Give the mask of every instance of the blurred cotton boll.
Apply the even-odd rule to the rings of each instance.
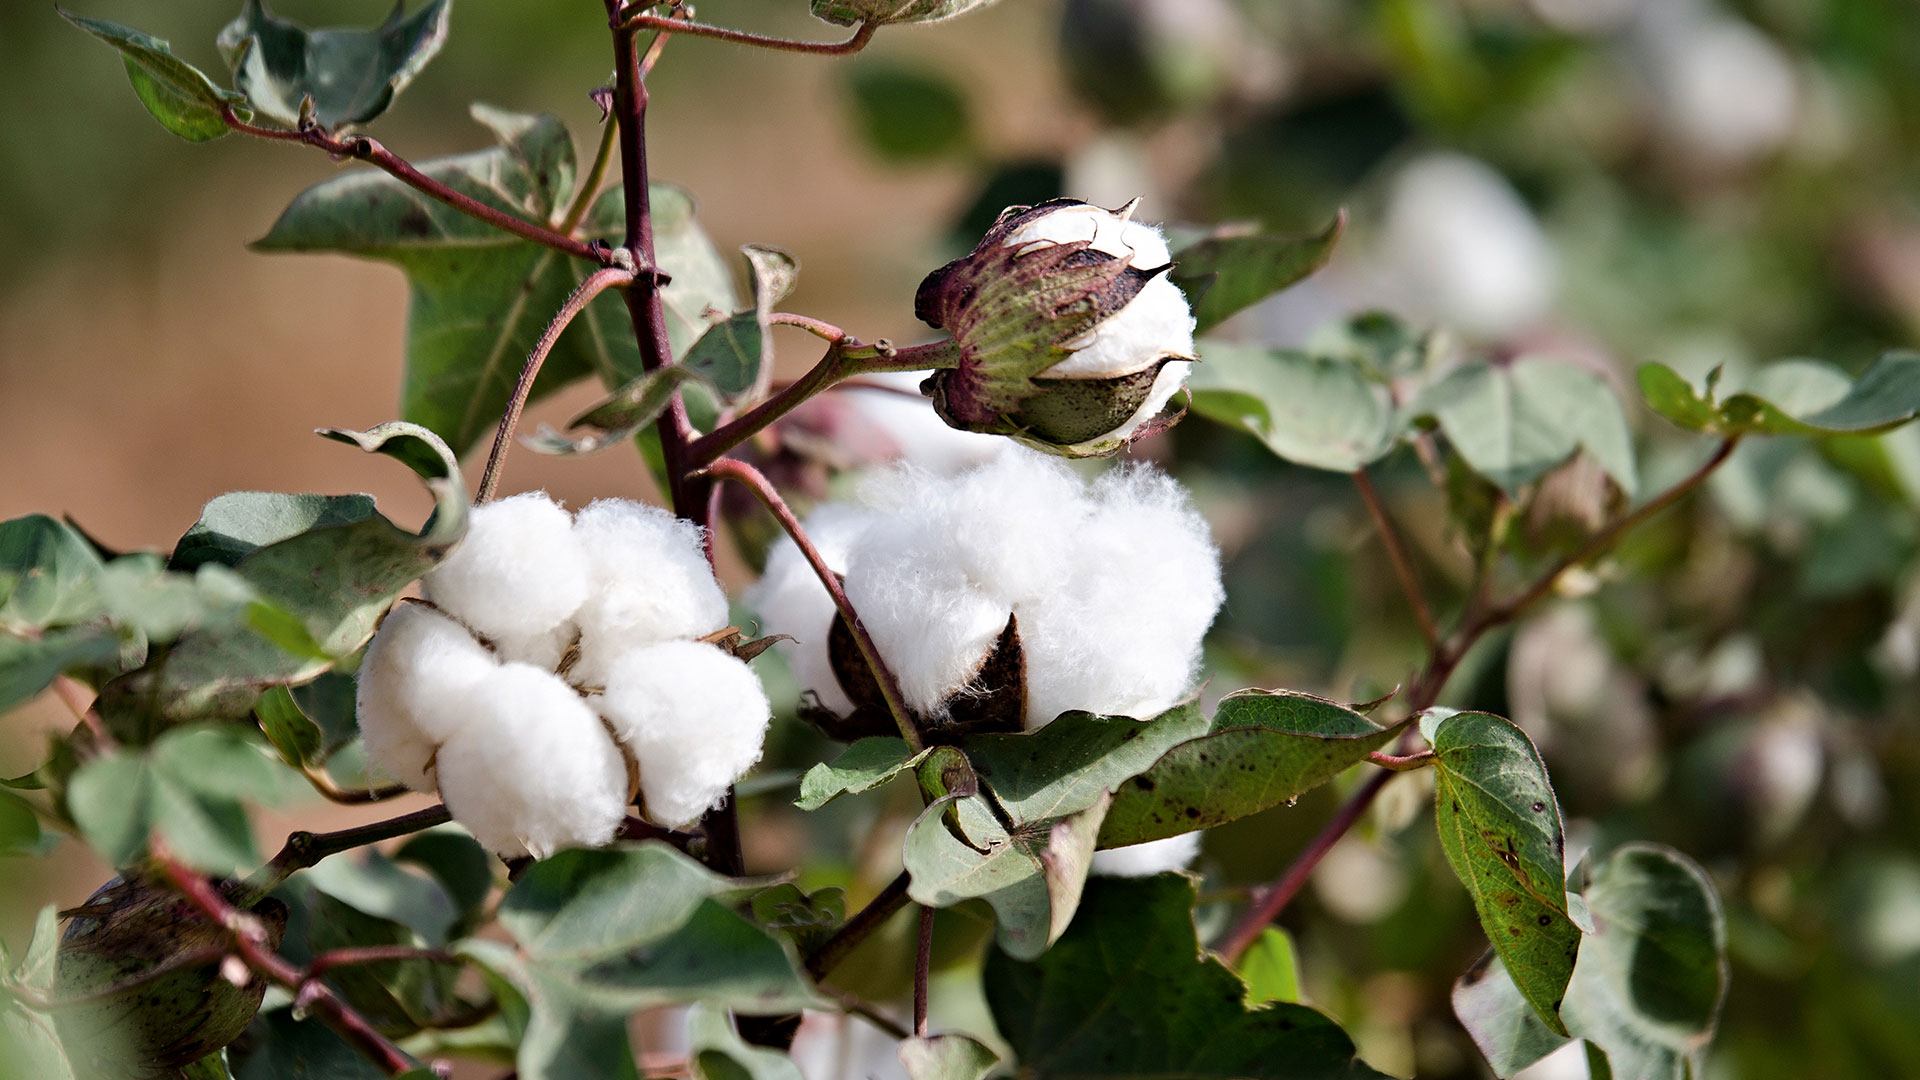
[[[474,707],[465,724],[438,749],[436,768],[440,791],[450,812],[482,845],[507,857],[526,855],[543,858],[565,847],[597,847],[610,841],[625,817],[628,793],[627,764],[599,719],[573,689],[552,673],[523,664],[509,664],[496,670],[476,688]]]
[[[1146,877],[1165,872],[1188,869],[1199,854],[1202,837],[1201,832],[1194,832],[1126,847],[1094,852],[1091,868],[1093,874],[1114,877]]]
[[[369,759],[384,774],[420,792],[436,790],[431,765],[437,747],[461,727],[475,706],[483,684],[499,667],[495,659],[462,625],[422,604],[401,604],[388,615],[368,648],[360,668],[356,696],[356,718]]]
[[[951,474],[993,459],[1009,445],[1004,438],[954,429],[941,420],[929,401],[919,394],[919,387],[931,372],[891,372],[865,376],[861,381],[874,386],[849,385],[838,395],[862,421],[881,432],[895,448],[888,460],[906,462],[939,474]]]
[[[1675,2],[1647,5],[1637,25],[1634,40],[1638,57],[1646,70],[1660,126],[1679,152],[1717,163],[1738,164],[1778,150],[1792,134],[1801,104],[1801,88],[1792,61],[1774,42],[1749,23],[1700,3]]]
[[[730,786],[760,760],[771,709],[756,675],[745,663],[710,643],[677,641],[637,649],[616,657],[598,706],[613,731],[640,764],[640,785],[648,818],[672,828],[691,824],[723,798]]]
[[[510,658],[538,662],[552,636],[568,621],[588,595],[588,568],[568,513],[542,492],[527,492],[473,508],[468,532],[452,554],[421,582],[427,598],[477,632],[500,645]]]
[[[697,526],[657,507],[618,498],[595,501],[577,514],[573,528],[592,574],[593,586],[574,618],[580,629],[580,657],[570,676],[577,685],[601,685],[608,678],[612,659],[634,648],[666,641],[703,637],[727,626],[728,603],[705,555],[705,533]]]
[[[1533,213],[1503,176],[1479,160],[1455,153],[1432,153],[1415,159],[1400,170],[1391,183],[1378,253],[1379,268],[1397,303],[1469,335],[1495,340],[1510,338],[1547,316],[1557,289],[1557,260]]]

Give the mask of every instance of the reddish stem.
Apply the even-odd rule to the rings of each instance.
[[[1410,558],[1386,508],[1366,471],[1361,469],[1351,473],[1363,501],[1373,518],[1396,575],[1415,616],[1425,643],[1430,651],[1438,646],[1440,637],[1436,624],[1420,586]]]
[[[378,1066],[386,1075],[396,1077],[420,1066],[376,1029],[370,1022],[322,983],[310,981],[303,971],[268,948],[268,931],[258,918],[230,906],[207,879],[191,871],[171,856],[163,842],[156,838],[150,843],[154,860],[166,881],[205,917],[229,932],[234,952],[258,976],[297,993],[300,1004]]]
[[[923,1038],[928,1034],[928,1011],[929,981],[934,923],[934,908],[920,904],[918,935],[914,981],[913,1028],[915,1036]]]
[[[334,155],[366,161],[426,195],[469,216],[510,233],[577,258],[601,264],[609,263],[611,252],[487,205],[431,178],[369,136],[353,135],[338,140],[317,127],[297,131],[258,126],[238,118],[231,106],[222,106],[222,117],[229,129],[258,138],[311,145]]]
[[[908,902],[909,875],[903,871],[864,907],[849,919],[817,950],[806,959],[807,972],[817,981],[825,978],[862,942]]]
[[[775,517],[805,557],[832,598],[836,608],[851,630],[863,656],[873,673],[903,738],[915,753],[923,748],[923,743],[895,679],[847,596],[838,575],[832,570],[770,481],[754,467],[736,459],[724,458],[705,469],[705,474],[716,479],[732,480],[748,488]]]

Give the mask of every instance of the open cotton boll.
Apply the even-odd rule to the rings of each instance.
[[[368,647],[357,677],[356,718],[368,758],[379,770],[416,791],[435,790],[430,765],[436,746],[458,730],[474,708],[479,686],[498,669],[494,658],[461,624],[423,604],[403,603],[391,611]]]
[[[689,825],[723,798],[728,788],[761,758],[771,708],[758,679],[748,665],[712,644],[677,640],[633,650],[617,658],[598,706],[614,732],[639,763],[641,789],[648,818],[670,828]]]
[[[761,635],[787,635],[795,640],[778,644],[802,690],[812,690],[823,707],[845,716],[854,706],[840,685],[828,657],[828,638],[836,613],[832,600],[809,562],[790,538],[783,538],[770,549],[762,577],[745,595],[746,604],[759,615]],[[844,575],[851,547],[875,518],[871,511],[845,504],[826,504],[803,521],[804,530],[831,570]]]
[[[1195,321],[1184,293],[1164,274],[1147,283],[1118,313],[1101,321],[1082,336],[1066,343],[1072,354],[1043,373],[1045,378],[1110,378],[1138,372],[1151,363],[1167,356],[1193,357]]]
[[[502,661],[521,663],[551,671],[557,668],[569,646],[573,644],[578,635],[576,626],[570,620],[548,630],[535,634],[504,636],[495,636],[490,639]]]
[[[497,669],[478,686],[480,702],[467,723],[440,747],[436,767],[440,792],[450,812],[482,845],[507,857],[529,854],[540,859],[564,848],[600,846],[610,841],[627,814],[628,780],[626,761],[592,709],[566,683],[551,673],[525,664],[509,664]]]
[[[1075,204],[1039,216],[1021,226],[1004,240],[1004,247],[1023,248],[1042,243],[1069,243],[1089,241],[1092,249],[1111,256],[1131,255],[1131,266],[1140,269],[1156,269],[1171,263],[1170,249],[1162,232],[1154,226],[1124,218],[1103,208],[1089,204]]]
[[[1027,662],[1029,728],[1041,727],[1069,709],[1146,719],[1175,705],[1191,691],[1199,664],[1202,639],[1224,599],[1219,557],[1208,527],[1176,481],[1152,468],[1121,468],[1102,477],[1093,488],[1094,507],[1073,542],[1077,565],[1072,579],[1018,609]]]
[[[1198,855],[1203,833],[1196,831],[1175,836],[1120,848],[1098,851],[1093,854],[1091,874],[1112,877],[1146,877],[1165,872],[1188,869]]]
[[[567,513],[543,492],[528,492],[474,507],[466,536],[447,558],[422,580],[426,597],[488,639],[523,639],[545,634],[569,619],[589,594],[588,569]]]
[[[853,549],[846,581],[847,596],[893,675],[908,706],[925,717],[943,716],[946,699],[970,683],[1008,623],[1012,606],[989,596],[947,557],[952,553],[940,539],[940,519],[889,518],[870,527]]]
[[[606,499],[594,501],[576,515],[574,530],[592,573],[593,587],[575,617],[580,633],[580,657],[570,677],[582,686],[604,685],[615,657],[638,647],[670,640],[699,638],[726,627],[728,618],[727,600],[706,558],[703,529],[660,508],[628,500]]]
[[[1054,588],[1068,576],[1077,558],[1072,538],[1087,513],[1086,484],[1062,460],[1024,447],[1012,447],[996,460],[942,484],[925,481],[918,486],[937,497],[937,506],[924,494],[901,510],[924,521],[943,542],[944,551],[928,551],[927,555],[958,567],[986,595],[1011,605]]]

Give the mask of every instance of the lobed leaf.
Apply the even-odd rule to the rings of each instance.
[[[236,85],[252,108],[292,129],[307,115],[328,131],[367,123],[388,109],[394,98],[438,52],[447,37],[450,0],[432,0],[409,16],[400,0],[380,27],[369,30],[321,29],[312,32],[268,12],[261,0],[247,0],[242,12],[219,33],[218,45],[232,70]]]
[[[802,1080],[802,1072],[789,1056],[776,1051],[750,1045],[736,1032],[733,1022],[723,1011],[703,1003],[691,1008],[687,1019],[688,1063],[695,1080]]]
[[[1637,488],[1637,468],[1623,410],[1604,378],[1583,369],[1538,357],[1524,357],[1507,364],[1473,363],[1457,369],[1423,392],[1412,407],[1412,415],[1433,417],[1461,457],[1479,474],[1512,495],[1583,450],[1630,496]]]
[[[376,515],[374,498],[363,494],[341,495],[299,494],[271,492],[231,492],[215,497],[204,506],[200,517],[177,542],[167,566],[175,571],[191,571],[209,563],[232,567],[259,548],[316,528],[355,523]]]
[[[214,85],[204,73],[174,55],[167,41],[107,20],[83,17],[56,6],[56,11],[70,23],[121,52],[132,89],[152,116],[171,132],[192,142],[210,141],[229,133],[221,109],[245,105],[246,96]],[[247,115],[246,108],[235,109],[241,116]]]
[[[185,862],[211,873],[228,874],[259,862],[244,803],[276,803],[283,790],[282,775],[246,729],[233,726],[199,726],[170,730],[147,748],[119,748],[83,764],[72,777],[66,791],[66,807],[85,838],[110,866],[128,866],[146,850],[149,837],[158,834]]]
[[[1528,1006],[1499,958],[1490,954],[1454,984],[1453,1008],[1498,1077],[1510,1076],[1558,1049],[1572,1038],[1583,1038],[1604,1054],[1612,1075],[1647,1080],[1680,1080],[1699,1075],[1701,1053],[1712,1037],[1728,980],[1724,921],[1715,890],[1702,870],[1679,853],[1658,845],[1634,844],[1621,847],[1595,869],[1584,898],[1596,922],[1596,932],[1583,943],[1562,1011],[1569,1035],[1551,1032]]]
[[[902,739],[889,737],[869,737],[854,742],[831,764],[823,762],[815,765],[802,777],[800,795],[794,804],[802,810],[817,810],[842,795],[863,793],[881,786],[908,769],[915,768],[936,751],[932,749],[915,754]],[[950,747],[943,753],[952,753]]]
[[[934,1036],[910,1038],[900,1044],[897,1055],[910,1080],[985,1080],[999,1064],[999,1056],[975,1039],[958,1033]]]
[[[1385,456],[1393,447],[1398,427],[1387,388],[1349,360],[1295,351],[1206,340],[1199,345],[1202,362],[1194,367],[1188,382],[1194,410],[1204,417],[1254,435],[1281,459],[1311,467],[1351,473]]]
[[[1331,779],[1391,741],[1401,728],[1382,728],[1354,710],[1308,695],[1283,691],[1248,690],[1222,699],[1208,733],[1171,747],[1146,770],[1119,785],[1099,838],[1101,848],[1122,847],[1224,824],[1278,806]]]
[[[1177,873],[1138,879],[1097,878],[1087,885],[1076,922],[1043,957],[1025,961],[1000,948],[989,954],[984,971],[985,991],[997,1028],[1019,1056],[1019,1076],[1041,1079],[1099,1075],[1274,1080],[1359,1080],[1384,1076],[1356,1059],[1352,1042],[1331,1019],[1305,1006],[1281,1004],[1248,1010],[1242,982],[1200,947],[1191,917],[1197,893],[1193,879]]]
[[[1197,334],[1213,329],[1232,315],[1294,285],[1326,265],[1343,234],[1348,217],[1343,209],[1322,232],[1308,237],[1290,237],[1257,233],[1217,233],[1180,248],[1173,256],[1175,265],[1169,277],[1186,293],[1193,308]]]
[[[1550,1031],[1566,1035],[1560,1012],[1581,942],[1581,929],[1570,919],[1564,880],[1564,835],[1557,801],[1537,752],[1525,734],[1507,720],[1481,712],[1458,712],[1423,721],[1423,728],[1436,754],[1436,821],[1444,854],[1469,893],[1492,948],[1506,966],[1523,997]]]
[[[1715,398],[1712,378],[1703,392],[1667,366],[1653,362],[1639,368],[1638,381],[1647,403],[1656,412],[1685,429],[1729,436],[1757,434],[1819,437],[1883,433],[1920,417],[1920,352],[1896,351],[1887,353],[1856,380],[1819,361],[1785,360],[1759,370],[1747,388],[1720,401]]]

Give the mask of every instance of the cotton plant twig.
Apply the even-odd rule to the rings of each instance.
[[[819,948],[807,957],[805,966],[809,974],[817,981],[825,978],[862,942],[908,903],[909,875],[903,871],[865,906],[851,917]]]
[[[1419,626],[1424,642],[1430,651],[1439,645],[1440,635],[1408,553],[1386,507],[1365,470],[1361,469],[1352,473],[1355,485],[1374,522],[1392,566]]]
[[[924,1038],[928,1033],[928,1013],[929,985],[935,909],[926,905],[919,905],[918,933],[914,979],[913,1022],[914,1036]]]
[[[452,816],[444,805],[436,806],[394,818],[342,830],[319,833],[300,831],[290,834],[281,850],[249,881],[249,894],[263,897],[300,870],[312,867],[326,857],[371,844],[422,831],[451,822]]]

